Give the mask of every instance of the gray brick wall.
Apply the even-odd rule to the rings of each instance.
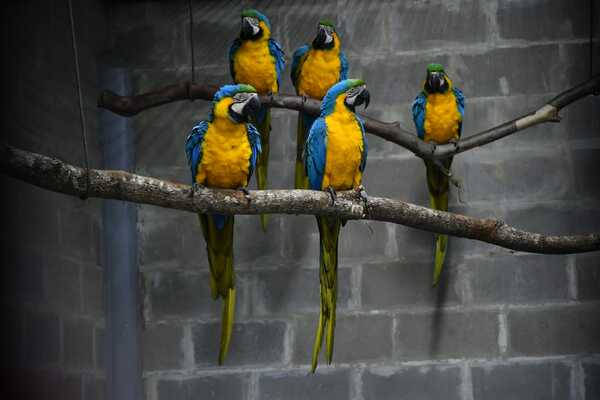
[[[278,399],[304,398],[353,399],[593,399],[599,396],[600,257],[596,254],[573,256],[545,256],[517,253],[479,242],[452,238],[442,286],[430,288],[434,235],[385,223],[351,222],[343,230],[340,245],[340,297],[334,361],[330,367],[322,361],[315,376],[308,373],[318,306],[318,233],[312,217],[273,217],[267,235],[261,233],[257,217],[237,217],[235,243],[238,296],[236,322],[229,357],[223,367],[216,366],[221,305],[209,299],[206,253],[196,217],[180,212],[141,206],[138,214],[139,262],[144,278],[144,378],[148,400],[207,398]],[[589,2],[552,0],[468,0],[403,2],[327,1],[310,0],[301,2],[195,1],[196,81],[217,84],[230,82],[226,50],[239,30],[239,10],[252,4],[270,16],[274,34],[290,57],[294,49],[312,38],[317,20],[327,16],[336,22],[350,62],[350,76],[364,78],[372,92],[371,116],[413,127],[409,107],[421,84],[426,63],[441,61],[468,99],[464,130],[466,135],[516,117],[588,77]],[[600,156],[600,98],[587,98],[562,112],[563,123],[535,127],[455,158],[455,172],[464,182],[462,202],[454,191],[451,196],[451,210],[478,217],[496,217],[521,228],[557,234],[597,231],[600,226],[598,179],[595,170]],[[187,1],[170,2],[130,2],[109,7],[110,41],[115,62],[132,69],[138,93],[190,78]],[[149,110],[136,117],[137,172],[184,182],[190,181],[182,145],[190,126],[207,115],[207,102],[178,102]],[[369,193],[427,205],[423,163],[401,148],[372,136],[365,184]],[[271,186],[277,188],[292,187],[295,150],[295,114],[284,110],[273,110]],[[37,282],[23,282],[23,296],[35,297]],[[287,69],[281,92],[293,93]]]
[[[102,366],[102,328],[104,324],[102,282],[100,201],[80,199],[53,193],[1,176],[0,184],[9,196],[3,195],[1,244],[2,276],[2,311],[9,315],[2,342],[4,358],[3,375],[6,379],[0,389],[0,397],[26,399],[78,399],[91,400],[104,398],[104,374]],[[31,151],[53,155],[75,164],[83,164],[83,157],[67,1],[11,2],[3,9],[2,18],[3,53],[5,57],[3,73],[3,90],[9,101],[4,102],[2,140]],[[97,131],[97,112],[95,101],[99,89],[97,83],[97,57],[106,44],[107,25],[104,16],[104,7],[96,1],[73,2],[78,34],[84,101],[88,125],[88,142],[91,167],[101,167],[100,142]]]

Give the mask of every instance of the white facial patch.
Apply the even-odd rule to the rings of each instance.
[[[251,26],[253,31],[253,35],[255,35],[259,33],[260,29],[259,25],[259,21],[257,18],[249,17],[245,17],[245,19]]]
[[[245,103],[239,102],[235,102],[237,103],[233,103],[231,106],[232,111],[239,115],[242,115],[244,106],[245,106]]]
[[[332,42],[333,40],[333,35],[332,35],[328,32],[326,32],[325,44],[328,44]]]

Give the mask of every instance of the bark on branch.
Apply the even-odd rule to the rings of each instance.
[[[398,122],[384,122],[364,116],[366,130],[370,133],[397,144],[409,150],[421,158],[445,158],[492,142],[532,126],[547,122],[560,122],[558,112],[563,108],[587,95],[600,93],[600,74],[583,83],[563,92],[536,110],[494,127],[478,133],[466,135],[459,142],[443,145],[436,145],[432,143],[427,143],[418,138],[414,133],[401,127]],[[168,86],[153,92],[132,96],[120,96],[110,91],[104,91],[99,95],[98,106],[123,116],[133,116],[144,110],[176,101],[201,99],[206,100],[212,100],[214,94],[218,87],[210,85],[202,85],[186,82]],[[316,100],[281,94],[261,96],[261,102],[271,107],[302,111],[309,114],[318,115],[320,102]]]
[[[559,254],[576,253],[600,250],[600,234],[565,236],[553,236],[528,232],[511,227],[498,220],[473,218],[467,216],[434,210],[397,200],[375,197],[369,197],[365,204],[354,191],[339,193],[336,203],[332,205],[329,193],[305,190],[279,190],[251,191],[249,200],[239,191],[203,189],[191,196],[190,186],[119,171],[89,169],[89,196],[108,199],[115,199],[193,212],[235,214],[297,214],[334,215],[348,219],[385,221],[433,232],[441,233],[483,241],[514,250],[547,254]],[[68,164],[55,158],[22,150],[0,143],[0,172],[45,189],[76,196],[83,196],[86,192],[86,169]]]

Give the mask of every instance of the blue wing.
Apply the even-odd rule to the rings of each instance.
[[[229,59],[230,73],[233,80],[235,81],[234,60],[235,55],[237,51],[241,45],[241,40],[238,38],[236,38],[231,45],[229,51]]]
[[[347,79],[348,71],[348,61],[346,57],[344,52],[340,51],[340,56],[339,54],[341,66],[340,72],[340,76],[339,81]]]
[[[285,66],[285,54],[283,50],[279,44],[273,39],[269,39],[268,45],[271,55],[275,58],[275,63],[277,76],[278,86],[280,85],[280,80],[284,70]]]
[[[257,160],[262,150],[261,147],[261,137],[259,132],[255,126],[249,123],[247,125],[246,123],[248,140],[249,140],[252,152],[250,158],[249,162],[249,166],[248,183],[254,171],[256,166]]]
[[[208,121],[200,121],[197,125],[193,127],[191,133],[187,136],[185,149],[192,176],[192,182],[195,182],[198,166],[200,165],[202,158],[202,149],[205,136],[208,129]]]
[[[453,92],[455,96],[458,110],[461,116],[461,121],[459,125],[459,132],[458,130],[459,138],[462,132],[462,121],[464,117],[465,105],[465,99],[463,93],[460,89],[456,88],[453,88]]]
[[[291,73],[291,77],[293,85],[297,88],[297,81],[300,74],[301,69],[305,59],[310,49],[309,45],[304,45],[299,48],[294,52],[292,62]]]
[[[316,119],[311,127],[305,144],[304,153],[304,161],[306,173],[309,180],[310,188],[314,190],[321,190],[321,187],[325,169],[326,157],[327,129],[325,119],[321,117]]]
[[[426,99],[425,95],[422,91],[415,99],[412,105],[412,112],[413,118],[417,132],[418,137],[423,140],[425,136],[424,126],[425,120],[425,113]]]
[[[364,172],[366,166],[368,150],[368,144],[365,127],[364,126],[364,121],[357,114],[356,116],[362,133],[363,149],[361,156],[361,162],[359,167],[360,173]]]

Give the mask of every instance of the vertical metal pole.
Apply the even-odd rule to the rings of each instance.
[[[140,400],[142,396],[139,336],[138,276],[136,226],[136,204],[113,200],[104,200],[103,210],[104,265],[105,321],[106,325],[105,362],[107,380],[106,399],[123,400]],[[111,169],[133,170],[135,165],[134,156],[134,140],[131,122],[128,118],[121,117],[106,110],[101,110],[99,124],[103,145],[104,168]],[[122,94],[129,94],[131,85],[127,69],[100,67],[100,87]]]

